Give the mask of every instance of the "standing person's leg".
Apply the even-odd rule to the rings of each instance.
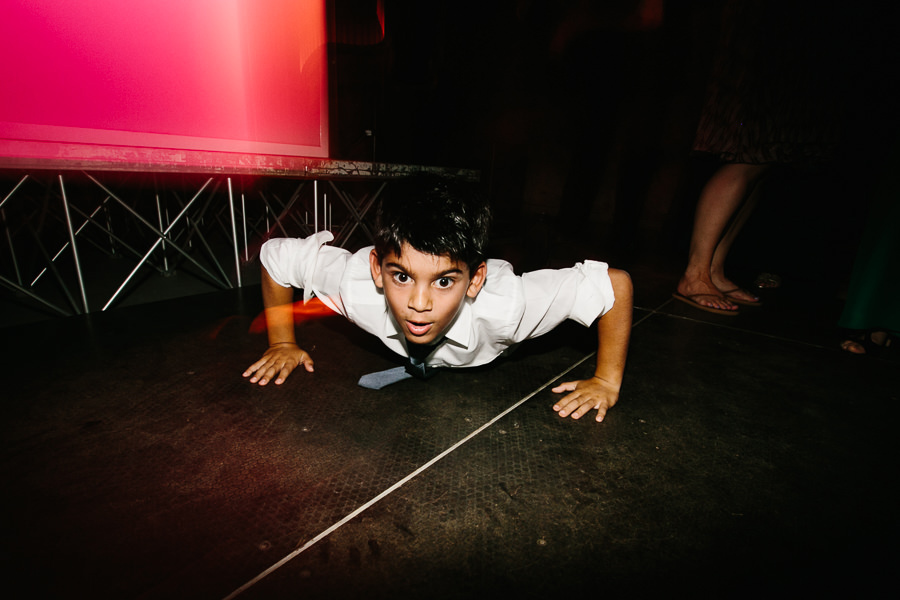
[[[679,295],[702,307],[732,312],[738,309],[738,305],[725,297],[713,281],[711,267],[718,248],[724,238],[723,233],[746,198],[748,191],[766,168],[765,166],[734,163],[723,165],[709,180],[701,193],[697,206],[687,266],[676,289]],[[730,238],[716,259],[720,268],[729,248],[742,223],[729,230]]]
[[[740,172],[740,176],[746,179],[744,195],[745,199],[715,249],[710,265],[710,271],[711,281],[722,294],[729,300],[738,304],[751,305],[758,303],[758,297],[743,289],[726,277],[724,265],[732,244],[757,205],[758,197],[754,192],[756,185],[767,170],[769,165],[757,165],[741,164],[736,166]]]

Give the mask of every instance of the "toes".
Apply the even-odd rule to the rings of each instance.
[[[723,310],[734,310],[736,306],[723,297],[719,297],[713,294],[710,294],[697,297],[697,303],[709,308],[713,308]]]
[[[865,348],[860,344],[852,340],[845,340],[840,344],[840,348],[845,351],[849,352],[853,354],[865,354]]]

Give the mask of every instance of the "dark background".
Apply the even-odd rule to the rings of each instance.
[[[480,169],[495,212],[494,240],[519,244],[512,253],[528,268],[542,264],[551,248],[575,244],[577,255],[595,255],[626,265],[647,255],[684,258],[697,196],[716,161],[692,155],[691,148],[719,35],[723,2],[530,0],[435,2],[384,0],[385,37],[360,35],[375,24],[375,1],[341,0],[335,1],[335,42],[332,46],[332,156],[338,158]],[[840,149],[828,164],[776,169],[761,192],[763,200],[732,252],[733,268],[779,270],[815,280],[849,267],[865,214],[868,187],[884,166],[880,160],[895,139],[896,121],[890,102],[897,52],[890,40],[895,18],[875,3],[825,2],[769,3],[772,20],[786,7],[833,31],[820,53],[841,92],[843,137]],[[801,28],[795,35],[822,42],[822,36]]]

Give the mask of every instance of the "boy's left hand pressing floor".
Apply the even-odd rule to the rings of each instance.
[[[618,399],[620,387],[597,377],[592,377],[591,379],[565,382],[551,390],[555,393],[571,392],[553,405],[553,409],[562,417],[570,416],[574,419],[579,419],[593,409],[597,409],[596,421],[601,422],[610,408],[615,405]]]

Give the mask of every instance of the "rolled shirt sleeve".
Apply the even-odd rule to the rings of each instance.
[[[352,255],[346,250],[326,245],[333,240],[333,235],[327,231],[321,231],[306,238],[278,238],[267,241],[262,247],[260,253],[260,261],[274,282],[284,287],[293,287],[304,291],[303,300],[307,301],[314,295],[335,311],[346,315],[341,299],[340,289],[343,272]]]
[[[608,312],[614,305],[615,297],[608,271],[608,264],[595,261],[585,261],[570,268],[553,270],[543,270],[522,274],[526,304],[516,337],[521,340],[536,337],[548,332],[565,320],[570,319],[589,327],[594,320]]]

